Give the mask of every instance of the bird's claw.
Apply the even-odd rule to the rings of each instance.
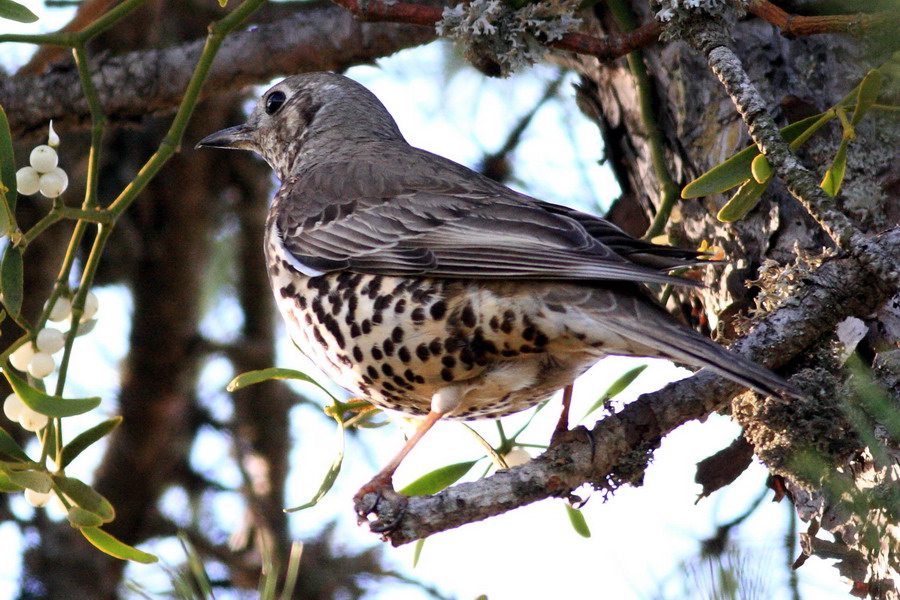
[[[373,533],[387,534],[395,530],[401,522],[405,514],[408,501],[407,497],[395,491],[390,478],[385,479],[376,477],[360,489],[354,497],[354,505],[357,515],[358,524],[366,523]],[[374,519],[370,520],[369,515],[375,515]]]

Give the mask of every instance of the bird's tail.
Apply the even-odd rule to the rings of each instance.
[[[606,319],[603,325],[640,344],[656,350],[662,356],[696,366],[708,368],[721,376],[770,396],[783,397],[802,397],[803,393],[791,383],[768,369],[751,361],[679,323],[661,308],[645,306],[640,319]]]

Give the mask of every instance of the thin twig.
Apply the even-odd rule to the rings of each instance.
[[[895,27],[900,19],[900,14],[896,11],[888,11],[876,13],[864,13],[835,15],[807,16],[790,14],[767,0],[751,0],[747,7],[748,11],[782,30],[785,36],[791,38],[820,34],[846,34],[854,36],[860,36],[875,28]]]

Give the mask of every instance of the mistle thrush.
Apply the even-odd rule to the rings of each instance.
[[[409,145],[380,101],[362,85],[338,74],[315,73],[291,76],[265,92],[245,124],[222,130],[201,140],[198,145],[252,150],[264,158],[283,182],[268,212],[264,245],[273,293],[289,332],[299,349],[339,385],[383,408],[428,417],[410,443],[361,493],[389,485],[394,469],[412,445],[438,419],[495,418],[534,406],[569,384],[606,354],[663,357],[702,367],[767,394],[796,393],[788,382],[677,322],[650,297],[644,283],[695,285],[666,271],[700,262],[698,253],[639,241],[599,217],[523,195],[449,160]]]

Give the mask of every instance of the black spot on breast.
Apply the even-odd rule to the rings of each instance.
[[[411,369],[406,369],[404,373],[404,377],[409,381],[411,382],[415,382],[416,380],[416,376]]]
[[[383,321],[383,313],[381,312],[375,312],[372,316],[371,320],[373,324],[380,325]]]
[[[367,334],[371,333],[372,327],[372,325],[369,319],[364,319],[361,324],[362,333]]]
[[[409,390],[413,389],[413,386],[401,377],[395,375],[392,379],[393,381],[398,387]]]
[[[331,303],[331,314],[336,316],[340,313],[343,306],[343,300],[339,296],[335,294],[329,295],[329,300]]]
[[[397,391],[397,388],[391,383],[386,381],[381,384],[381,385],[383,389],[392,392]]]
[[[402,343],[404,336],[404,332],[401,327],[397,326],[392,331],[391,335],[391,339],[396,343]]]
[[[386,356],[393,356],[395,348],[394,342],[390,339],[385,339],[382,343],[382,348]]]
[[[539,347],[542,347],[548,344],[549,340],[548,336],[542,332],[538,332],[535,337],[534,344]]]
[[[380,275],[375,275],[371,280],[368,285],[366,289],[363,293],[368,295],[370,298],[375,299],[379,292],[384,278]]]
[[[394,309],[397,314],[401,314],[405,311],[406,305],[407,302],[405,298],[401,298],[395,305]]]
[[[380,375],[373,365],[369,365],[368,367],[367,365],[367,373],[369,377],[373,380],[375,380],[379,379]]]
[[[445,340],[444,345],[446,353],[452,353],[461,347],[466,346],[464,342],[458,338],[450,337]]]
[[[425,312],[422,307],[418,307],[413,310],[411,314],[411,317],[414,322],[419,323],[423,322],[425,318]]]
[[[499,329],[500,323],[498,318],[496,315],[491,317],[489,321],[489,327],[490,327],[492,331],[498,331]]]
[[[439,320],[443,319],[446,314],[447,310],[447,305],[445,301],[440,300],[431,305],[430,310],[431,317],[435,320]]]
[[[360,337],[361,333],[360,325],[354,322],[350,324],[350,334],[352,338]],[[349,314],[348,317],[349,320]]]
[[[362,351],[360,347],[358,346],[354,346],[352,353],[354,358],[357,362],[361,362],[363,360],[364,356]]]
[[[411,358],[411,354],[409,350],[406,346],[401,346],[397,352],[398,357],[402,362],[406,363],[410,362]]]
[[[290,283],[286,286],[281,288],[280,293],[283,298],[287,298],[294,297],[297,292],[295,287],[293,283]]]
[[[395,374],[393,368],[390,364],[384,363],[381,369],[383,374],[388,377],[393,377]]]
[[[374,383],[373,382],[372,378],[365,374],[362,375],[362,379],[367,385],[371,385]]]
[[[307,326],[311,326],[313,322],[311,314],[307,312],[308,313],[304,313],[304,320]]]
[[[307,300],[305,296],[301,295],[297,295],[294,299],[296,304],[301,310],[305,310],[307,306]]]
[[[416,354],[421,361],[427,361],[430,357],[430,353],[427,345],[423,343],[417,346],[416,350]]]
[[[379,311],[386,310],[384,309],[388,308],[393,300],[393,296],[389,294],[379,295],[375,300],[373,304],[374,310]]]
[[[501,356],[506,357],[514,357],[519,355],[519,352],[515,350],[502,350],[500,353]]]
[[[511,310],[506,310],[503,315],[503,319],[500,326],[501,331],[508,334],[512,331],[514,320],[515,322],[515,313]]]
[[[380,348],[376,347],[378,346],[374,346],[371,350],[371,354],[373,359],[381,361],[384,357],[383,353]]]
[[[526,341],[533,341],[536,333],[535,327],[530,325],[526,327],[522,330],[521,335]]]
[[[336,320],[330,315],[326,314],[324,317],[324,325],[334,338],[338,346],[342,349],[345,347],[345,338]]]
[[[420,375],[415,375],[416,383],[420,384],[424,384],[426,382],[425,381],[424,377]]]
[[[452,369],[456,364],[456,360],[454,356],[448,355],[443,356],[441,361],[443,365],[447,367]]]
[[[464,325],[468,327],[475,327],[477,321],[476,316],[471,304],[467,304],[464,308],[461,315],[461,319]]]
[[[453,381],[454,377],[452,370],[448,368],[443,368],[440,373],[442,379],[448,382]]]
[[[313,289],[317,290],[320,295],[327,295],[330,288],[329,279],[323,276],[316,277],[311,277],[307,279],[307,286],[309,289]]]
[[[315,340],[322,346],[326,346],[326,343],[318,327],[313,327],[313,335]]]
[[[443,344],[440,338],[434,338],[429,344],[429,351],[436,356],[443,352]]]

